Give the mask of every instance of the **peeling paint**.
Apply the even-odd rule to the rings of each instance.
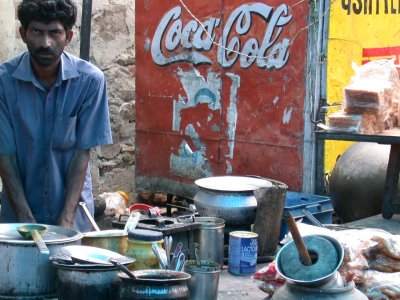
[[[149,52],[150,50],[151,42],[149,38],[146,38],[144,47],[145,51],[145,52]]]
[[[194,151],[191,149],[186,141],[183,141],[180,146],[178,155],[171,154],[170,159],[170,167],[171,171],[174,175],[183,177],[193,179],[212,176],[209,163],[205,157],[205,147],[201,147],[198,151]]]
[[[286,108],[284,109],[283,118],[283,124],[288,124],[290,121],[293,109],[294,108]]]
[[[219,132],[220,131],[220,127],[218,125],[214,124],[211,126],[211,130],[215,132]]]
[[[181,112],[184,110],[194,108],[201,104],[207,104],[210,111],[221,110],[221,79],[219,74],[213,72],[209,72],[206,79],[200,74],[198,70],[182,71],[180,68],[177,73],[179,77],[186,95],[185,96],[179,95],[177,100],[173,101],[173,114],[172,129],[177,132],[181,132]],[[193,124],[199,128],[205,126],[213,120],[213,114],[210,112],[207,117],[207,124],[203,124],[197,120],[193,120],[193,123],[186,125],[185,131],[185,135],[191,139],[195,149],[180,150],[178,155],[174,154],[170,155],[170,167],[174,175],[192,178],[197,178],[207,176],[213,173],[209,168],[209,164],[206,155],[206,144],[202,142]],[[235,136],[238,116],[237,105],[238,100],[237,93],[240,83],[240,77],[232,73],[225,74],[231,81],[229,106],[226,109],[226,115],[227,129],[225,133],[228,141],[228,152],[225,157],[233,160],[234,154]],[[216,124],[211,124],[211,131],[219,133],[221,130],[219,122]],[[232,165],[227,161],[227,174],[232,172]],[[183,142],[181,146],[182,149],[189,147],[187,143]],[[187,155],[191,152],[191,156]]]
[[[238,113],[237,108],[237,91],[240,85],[240,78],[238,75],[231,73],[227,73],[227,76],[231,78],[232,82],[230,93],[230,102],[229,106],[227,110],[227,119],[228,127],[227,131],[228,141],[229,153],[228,157],[233,159],[234,149],[235,138],[237,122]]]
[[[186,128],[185,133],[188,137],[190,137],[194,145],[198,148],[205,148],[206,145],[200,141],[200,138],[198,134],[192,124],[188,124]]]
[[[224,162],[226,163],[226,172],[225,170],[226,175],[228,175],[232,174],[232,169],[233,171],[231,163],[228,161]]]
[[[208,73],[207,82],[200,74],[197,70],[193,70],[186,72],[179,70],[178,74],[181,78],[182,85],[188,97],[180,96],[178,100],[174,100],[173,105],[173,124],[172,129],[179,132],[180,128],[181,118],[180,114],[182,110],[195,107],[201,103],[207,103],[211,110],[217,110],[221,108],[221,97],[220,93],[221,85],[219,74],[212,72]]]
[[[279,100],[279,96],[276,96],[273,100],[273,104],[276,105],[277,104]]]

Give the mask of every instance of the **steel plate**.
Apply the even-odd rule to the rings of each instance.
[[[254,177],[240,176],[217,176],[215,177],[209,177],[196,180],[195,183],[198,186],[205,189],[219,191],[224,191],[239,192],[252,191],[259,188],[264,187],[271,187],[272,183],[268,180]]]
[[[43,240],[48,244],[53,244],[62,243],[79,240],[82,238],[83,234],[73,229],[58,226],[42,224],[22,223],[11,223],[9,224],[0,224],[0,242],[10,243],[15,244],[34,244],[33,240],[22,237],[19,233],[17,229],[19,226],[34,225],[46,226],[46,230],[42,235]]]

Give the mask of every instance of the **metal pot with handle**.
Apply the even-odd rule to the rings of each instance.
[[[53,254],[66,245],[80,244],[82,234],[72,229],[56,226],[40,224],[24,224],[14,223],[12,224],[0,224],[0,270],[4,270],[0,274],[0,298],[13,299],[39,299],[50,298],[56,295],[56,274],[49,261],[49,255]],[[40,234],[50,253],[43,254],[32,239],[21,236],[17,229],[21,226],[30,226],[33,225],[39,225],[45,227],[45,231]]]
[[[260,178],[243,176],[219,176],[200,179],[194,182],[198,186],[198,190],[194,198],[194,202],[198,211],[201,216],[210,217],[215,217],[224,219],[226,225],[235,225],[252,224],[256,215],[257,205],[257,201],[254,195],[253,191],[261,187],[269,187],[273,184],[268,180]]]

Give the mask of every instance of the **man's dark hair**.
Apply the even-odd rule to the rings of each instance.
[[[75,3],[71,0],[23,0],[18,7],[18,18],[23,28],[27,29],[29,23],[34,20],[42,22],[49,23],[53,21],[58,21],[62,23],[65,30],[67,31],[71,30],[74,25],[76,21],[77,15],[77,9]]]

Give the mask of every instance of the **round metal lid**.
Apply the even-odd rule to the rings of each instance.
[[[32,239],[28,239],[21,236],[17,229],[19,226],[32,225],[40,225],[46,227],[45,232],[41,233],[42,239],[48,244],[53,244],[69,242],[79,240],[82,238],[83,234],[75,230],[58,226],[42,224],[20,223],[12,223],[8,224],[0,224],[0,242],[6,243],[19,244],[34,244],[34,241]]]
[[[70,245],[61,248],[58,252],[51,256],[50,259],[55,266],[59,267],[77,269],[86,269],[112,268],[112,269],[116,267],[109,261],[113,259],[124,265],[128,265],[134,262],[136,260],[130,257],[124,256],[116,252],[101,248],[97,247],[88,246],[80,245]]]
[[[158,231],[149,230],[143,229],[135,229],[128,232],[128,239],[133,239],[143,241],[159,241],[163,239],[163,233]]]
[[[259,188],[264,187],[269,187],[273,185],[269,180],[254,177],[240,176],[217,176],[215,177],[209,177],[196,180],[195,184],[200,187],[206,189],[220,191],[230,191],[235,192],[252,191]]]
[[[121,237],[126,236],[128,235],[124,233],[124,230],[118,229],[112,229],[110,230],[106,230],[87,232],[83,233],[83,237],[94,238],[115,237]]]

